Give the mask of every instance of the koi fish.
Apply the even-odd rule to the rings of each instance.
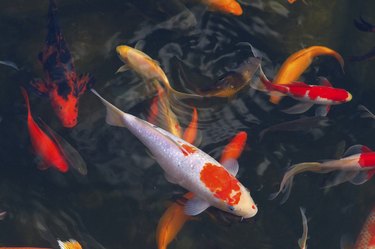
[[[211,11],[218,11],[227,14],[232,14],[238,16],[242,15],[243,11],[242,7],[241,6],[237,1],[233,0],[201,0],[202,3],[208,6],[208,9]]]
[[[7,212],[5,211],[0,210],[0,220],[4,220],[6,218],[7,214]]]
[[[65,173],[69,170],[69,165],[76,169],[80,173],[83,175],[87,175],[87,168],[85,163],[82,158],[79,154],[70,144],[65,141],[60,137],[49,127],[43,123],[45,130],[46,128],[47,133],[42,130],[34,120],[31,113],[30,105],[28,95],[25,89],[21,87],[21,91],[26,103],[27,109],[28,110],[27,121],[28,129],[32,146],[38,158],[40,159],[38,167],[40,170],[44,170],[50,167],[54,167],[61,172]]]
[[[335,186],[348,181],[356,185],[362,184],[368,181],[375,173],[375,152],[363,145],[355,145],[348,148],[343,157],[337,160],[329,160],[321,163],[317,162],[309,162],[292,165],[285,174],[280,185],[279,191],[270,196],[271,200],[276,198],[281,193],[285,193],[281,203],[284,203],[288,198],[291,191],[294,176],[303,172],[328,173],[334,171],[339,171],[334,180],[329,184],[325,186],[328,187]]]
[[[236,69],[226,73],[217,80],[210,89],[199,90],[199,95],[207,97],[231,97],[244,88],[250,81],[259,67],[261,62],[260,58],[250,57],[244,62]]]
[[[310,65],[315,57],[322,55],[327,55],[335,57],[340,64],[342,69],[344,68],[344,61],[341,55],[335,51],[329,48],[322,46],[312,46],[307,48],[306,48],[296,52],[289,56],[286,61],[284,61],[272,83],[275,84],[289,84],[292,82],[297,81],[302,74]],[[282,96],[272,96],[271,94],[270,100],[272,103],[277,104],[280,102]]]
[[[172,88],[168,79],[166,75],[160,66],[158,62],[154,60],[149,56],[138,49],[141,46],[139,41],[134,48],[125,45],[121,45],[116,47],[116,51],[119,57],[125,64],[118,69],[116,73],[124,72],[130,69],[134,70],[137,74],[141,76],[146,82],[154,82],[155,80],[161,83],[165,86],[169,93],[171,92],[177,96],[182,98],[201,97],[194,94],[190,94],[179,92]]]
[[[170,243],[176,236],[182,228],[185,223],[190,219],[192,219],[192,217],[185,214],[184,211],[184,205],[186,201],[191,199],[194,197],[194,193],[189,192],[184,195],[182,200],[172,203],[164,213],[160,219],[157,227],[156,234],[156,238],[158,249],[166,249]]]
[[[303,232],[301,237],[298,241],[298,246],[299,244],[300,249],[306,249],[307,247],[306,243],[308,238],[308,230],[307,219],[305,213],[305,209],[300,207],[300,210],[302,218]]]
[[[151,152],[159,164],[165,172],[165,176],[168,181],[172,183],[177,184],[195,194],[196,196],[187,202],[184,209],[185,214],[193,216],[202,212],[211,206],[244,218],[249,218],[254,216],[257,212],[257,208],[249,192],[235,177],[238,171],[238,163],[234,160],[226,161],[225,165],[222,165],[211,157],[196,147],[162,129],[155,126],[132,115],[123,112],[101,97],[94,89],[90,90],[99,98],[105,106],[107,111],[106,119],[107,123],[114,126],[125,127],[139,139]]]
[[[364,111],[363,112],[361,115],[362,118],[368,118],[375,119],[375,116],[369,109],[362,105],[359,105],[358,108],[360,111]]]
[[[292,4],[296,2],[298,0],[288,0],[289,3]]]
[[[40,52],[38,57],[43,67],[44,76],[44,80],[39,79],[31,81],[30,85],[39,95],[48,96],[52,106],[59,119],[64,127],[73,128],[77,123],[79,98],[93,82],[92,78],[89,74],[77,75],[74,65],[73,60],[59,26],[57,18],[57,8],[54,0],[50,0],[49,4],[48,21],[48,32],[43,50]]]
[[[60,248],[61,249],[82,249],[80,243],[74,240],[64,241],[59,240],[57,241]],[[53,248],[49,248],[31,247],[0,247],[0,249],[51,249]]]
[[[168,245],[176,236],[183,226],[187,221],[192,219],[192,217],[185,214],[184,211],[184,207],[186,202],[194,197],[194,193],[189,192],[183,196],[183,198],[171,204],[160,219],[158,225],[156,235],[157,244],[159,249],[166,249]],[[237,160],[241,154],[246,143],[247,136],[247,132],[239,132],[224,149],[221,156],[220,162],[223,163],[227,160]]]
[[[259,87],[252,83],[253,88],[261,91],[265,91],[271,95],[275,94],[278,96],[289,96],[301,102],[300,103],[282,111],[289,114],[298,114],[303,113],[307,111],[315,104],[322,105],[321,107],[317,108],[315,112],[316,116],[325,116],[328,114],[331,105],[336,105],[348,102],[352,99],[352,95],[347,91],[343,89],[337,88],[333,88],[331,83],[327,79],[323,77],[319,77],[320,86],[313,85],[309,85],[305,83],[301,82],[293,82],[286,84],[273,84],[267,79],[262,71],[261,72],[260,80],[264,84]]]
[[[369,215],[366,220],[360,233],[354,246],[354,249],[360,249],[364,248],[369,249],[374,249],[375,247],[375,207],[373,207]]]

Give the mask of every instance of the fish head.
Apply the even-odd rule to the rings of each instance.
[[[254,202],[254,201],[251,196],[249,191],[243,186],[241,184],[240,189],[241,193],[239,202],[235,205],[233,206],[229,206],[228,204],[228,212],[229,212],[237,216],[239,216],[245,218],[250,218],[256,215],[258,211],[257,205]]]
[[[133,48],[130,47],[126,45],[121,45],[116,47],[116,51],[119,57],[123,62],[127,62],[128,58],[129,51],[133,49]]]
[[[74,96],[71,94],[64,96],[57,94],[57,90],[54,90],[50,96],[52,106],[59,119],[64,127],[69,128],[76,126],[78,117],[78,98]]]
[[[226,5],[226,9],[229,13],[237,16],[242,15],[243,11],[242,8],[238,2],[234,1],[230,2],[230,3]]]

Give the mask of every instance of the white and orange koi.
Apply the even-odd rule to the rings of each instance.
[[[124,72],[130,69],[134,71],[139,75],[147,82],[152,82],[156,80],[164,85],[169,93],[171,92],[178,97],[185,98],[200,97],[199,95],[184,93],[177,91],[173,89],[165,73],[160,66],[158,61],[155,60],[143,52],[136,48],[140,46],[138,42],[135,48],[125,45],[121,45],[116,47],[116,51],[119,57],[125,64],[118,69],[116,73],[120,72]]]
[[[238,171],[238,164],[236,160],[227,160],[223,166],[210,156],[194,146],[164,130],[134,116],[123,112],[100,96],[95,90],[91,91],[98,97],[106,107],[107,112],[106,119],[107,123],[114,126],[125,127],[143,143],[151,152],[159,164],[165,172],[166,179],[170,182],[178,185],[194,193],[195,197],[188,201],[185,206],[184,212],[188,215],[196,215],[213,206],[225,211],[244,218],[250,218],[257,214],[257,208],[249,192],[235,177]]]
[[[337,105],[351,101],[352,95],[344,89],[334,88],[330,82],[324,77],[319,77],[320,85],[311,85],[301,82],[293,82],[286,84],[272,84],[265,76],[260,68],[260,79],[263,85],[259,86],[252,84],[252,87],[258,90],[265,91],[271,95],[280,96],[289,96],[301,102],[300,103],[282,111],[289,114],[299,114],[308,111],[314,104],[323,105],[316,109],[315,116],[325,116],[328,114],[331,105]]]
[[[325,186],[326,187],[336,186],[337,185],[348,181],[355,185],[359,185],[364,183],[371,179],[375,173],[375,152],[363,145],[355,145],[348,148],[343,157],[337,160],[329,160],[321,163],[317,162],[309,162],[292,165],[285,174],[280,185],[279,191],[271,195],[269,199],[274,199],[281,193],[285,193],[285,194],[281,202],[284,203],[289,196],[292,186],[294,176],[300,173],[306,172],[327,173],[334,171],[339,171],[333,181]]]
[[[58,244],[60,248],[61,249],[82,249],[82,247],[78,241],[72,239],[68,241],[65,241],[57,240]],[[33,247],[32,247],[0,247],[0,249],[53,249],[51,248]]]

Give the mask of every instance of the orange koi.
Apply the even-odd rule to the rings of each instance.
[[[243,131],[239,132],[236,135],[230,142],[223,150],[220,160],[221,163],[224,162],[229,159],[238,159],[241,154],[246,144],[247,137],[247,133]]]
[[[197,135],[197,130],[198,124],[197,126],[198,120],[198,113],[196,108],[194,106],[192,119],[185,131],[183,135],[183,139],[189,143],[193,144],[196,139]]]
[[[32,146],[36,154],[40,158],[40,162],[38,168],[42,170],[46,169],[50,167],[54,167],[65,174],[68,170],[70,165],[79,171],[81,174],[86,175],[87,173],[87,169],[86,165],[81,157],[77,151],[69,144],[61,138],[50,128],[44,123],[44,127],[47,131],[47,134],[42,130],[34,120],[31,114],[31,110],[28,95],[25,89],[21,87],[21,91],[26,103],[28,112],[27,121],[28,129],[30,136]]]
[[[227,14],[232,14],[238,16],[242,15],[243,11],[242,8],[238,2],[234,0],[201,0],[203,4],[207,5],[210,11],[218,11]]]
[[[312,46],[307,48],[306,48],[296,52],[289,56],[285,62],[283,63],[278,72],[272,83],[275,84],[288,84],[292,82],[297,81],[303,73],[310,65],[315,57],[322,55],[332,56],[337,59],[342,69],[344,68],[344,61],[341,55],[335,51],[329,48],[322,46]],[[275,104],[279,103],[282,97],[283,96],[276,96],[272,95],[274,96],[270,96],[270,101]]]
[[[358,237],[354,247],[354,249],[369,248],[367,249],[374,248],[375,248],[375,206],[374,206],[371,211],[365,223],[364,224],[359,236]]]

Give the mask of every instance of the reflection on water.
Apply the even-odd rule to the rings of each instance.
[[[270,78],[281,64],[291,53],[312,45],[328,46],[342,54],[346,62],[344,75],[334,59],[323,57],[315,60],[302,79],[314,83],[317,76],[328,76],[335,85],[349,90],[354,96],[351,103],[336,107],[329,114],[329,125],[315,128],[312,123],[297,122],[300,117],[285,114],[268,102],[268,96],[245,87],[235,97],[227,99],[189,99],[173,105],[182,127],[186,127],[191,119],[192,106],[197,106],[199,111],[199,128],[202,139],[200,148],[217,158],[222,148],[237,131],[244,130],[249,136],[246,148],[240,160],[239,180],[249,188],[260,212],[252,219],[243,223],[234,222],[229,226],[213,221],[206,215],[186,225],[169,248],[296,248],[302,230],[299,211],[300,206],[306,207],[309,223],[309,235],[308,246],[312,248],[337,248],[342,234],[357,235],[375,199],[373,180],[359,186],[345,184],[326,190],[320,189],[327,176],[305,173],[295,179],[293,193],[284,205],[268,200],[269,194],[277,189],[285,169],[293,163],[336,157],[342,145],[365,144],[374,149],[374,121],[360,118],[357,107],[360,103],[375,112],[373,94],[374,60],[352,63],[346,58],[368,52],[375,45],[375,34],[357,31],[351,22],[361,14],[370,22],[375,23],[375,18],[370,10],[375,7],[374,1],[298,1],[291,6],[285,0],[244,1],[244,14],[238,17],[207,11],[204,5],[195,2],[174,0],[86,1],[61,0],[57,2],[61,28],[75,61],[77,71],[90,72],[96,77],[95,89],[118,107],[140,117],[147,117],[154,93],[142,79],[132,72],[115,75],[115,71],[122,65],[114,50],[117,45],[125,43],[132,46],[140,39],[145,41],[144,51],[161,64],[175,89],[187,92],[203,89],[245,60],[251,53],[249,48],[238,43],[249,42],[269,58],[263,66]],[[19,72],[0,64],[0,163],[2,171],[0,184],[0,210],[7,210],[7,215],[0,223],[0,246],[57,246],[56,239],[77,239],[86,248],[157,248],[154,235],[158,221],[173,195],[185,193],[183,189],[165,181],[162,171],[139,141],[128,130],[105,125],[104,108],[94,96],[87,94],[81,97],[79,124],[73,129],[63,129],[51,110],[47,99],[30,96],[34,115],[39,116],[78,150],[88,165],[88,176],[82,176],[72,171],[65,175],[53,170],[37,171],[25,123],[26,113],[18,86],[41,74],[42,69],[37,60],[37,54],[42,47],[46,32],[46,17],[48,1],[42,0],[0,1],[0,60],[14,62],[20,68]],[[286,99],[282,105],[288,106],[292,101]],[[286,127],[275,126],[290,121]]]

